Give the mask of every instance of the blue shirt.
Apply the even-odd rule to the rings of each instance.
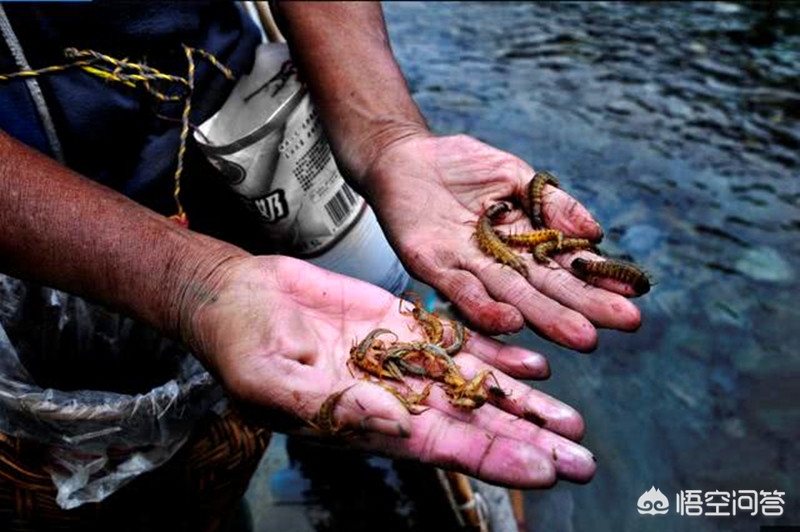
[[[147,2],[113,3],[93,2],[85,3],[6,3],[2,5],[32,69],[67,63],[64,48],[88,49],[121,59],[143,63],[170,74],[186,77],[187,63],[182,44],[210,51],[237,76],[249,72],[261,34],[241,5],[225,2]],[[173,179],[177,159],[183,102],[160,103],[144,90],[106,81],[75,68],[37,77],[61,144],[66,166],[111,188],[164,215],[174,214]],[[190,141],[185,163],[181,197],[193,228],[246,246],[246,235],[236,231],[242,223],[235,197]],[[0,82],[0,128],[19,140],[52,156],[37,110],[23,80]],[[233,86],[213,65],[198,56],[196,60],[195,90],[192,97],[191,123],[200,124],[221,106]],[[0,74],[19,70],[8,46],[0,41]],[[176,120],[172,121],[157,117],[156,112]]]

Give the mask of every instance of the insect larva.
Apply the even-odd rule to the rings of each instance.
[[[462,323],[451,319],[449,321],[452,331],[453,338],[451,344],[448,346],[443,346],[447,354],[454,355],[460,351],[465,342],[469,340],[469,332]]]
[[[595,247],[593,242],[587,239],[581,238],[564,238],[561,243],[559,251],[563,252],[580,250],[587,249],[594,249]]]
[[[478,221],[475,234],[480,248],[483,252],[493,257],[501,263],[509,266],[522,275],[527,278],[527,270],[520,257],[516,254],[505,244],[502,241],[495,231],[492,225],[492,221],[510,210],[510,206],[504,202],[500,202],[490,206],[481,216]]]
[[[595,278],[603,278],[616,280],[629,285],[632,287],[636,295],[642,295],[646,293],[650,290],[650,281],[647,275],[635,265],[616,260],[592,261],[580,258],[576,258],[571,262],[571,267],[576,274],[581,277],[586,279]]]
[[[333,414],[335,409],[344,393],[356,385],[352,385],[340,391],[332,394],[325,400],[312,420],[306,421],[310,426],[328,435],[335,435],[341,431],[342,427],[336,424]]]
[[[540,263],[545,263],[549,262],[551,253],[558,249],[558,241],[547,241],[549,242],[544,242],[533,247],[531,251],[535,260]]]
[[[504,243],[515,246],[530,248],[534,247],[541,243],[558,240],[559,241],[563,239],[563,233],[555,229],[540,229],[535,231],[518,234],[497,234]]]
[[[425,336],[430,343],[441,344],[443,339],[444,333],[442,322],[435,313],[426,311],[423,306],[420,296],[412,291],[406,291],[403,295],[411,300],[414,307],[411,311],[407,311],[402,308],[402,299],[401,304],[400,313],[404,315],[411,315],[421,327]]]
[[[527,186],[521,202],[524,210],[535,227],[547,227],[543,217],[543,191],[546,184],[550,184],[555,187],[559,186],[558,180],[548,172],[544,171],[537,171]]]
[[[536,246],[532,251],[534,257],[537,262],[545,263],[549,261],[549,257],[553,254],[586,249],[594,249],[593,243],[587,239],[577,238],[565,238],[560,241],[553,241],[545,242]]]

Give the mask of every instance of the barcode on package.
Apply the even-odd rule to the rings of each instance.
[[[345,221],[357,202],[357,197],[347,184],[344,184],[342,188],[325,204],[325,209],[336,227],[339,227]]]

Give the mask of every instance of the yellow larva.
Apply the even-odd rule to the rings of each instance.
[[[555,187],[559,186],[558,180],[546,171],[537,171],[526,187],[521,200],[523,209],[531,221],[534,227],[547,227],[543,217],[543,189],[546,184],[550,184]]]
[[[531,250],[536,261],[541,263],[545,263],[549,262],[549,258],[552,254],[593,248],[592,242],[587,239],[577,238],[565,238],[559,241],[555,240],[542,243],[537,245]]]
[[[478,221],[475,234],[480,249],[485,253],[493,257],[501,263],[509,266],[526,278],[527,278],[527,269],[522,262],[520,257],[503,242],[495,231],[492,225],[493,220],[506,213],[511,209],[507,203],[501,202],[491,205],[481,216]]]
[[[563,238],[563,233],[555,229],[540,229],[535,231],[518,234],[500,234],[498,235],[503,242],[512,246],[532,248],[542,243],[552,241],[561,241]]]

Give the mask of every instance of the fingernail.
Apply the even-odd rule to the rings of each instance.
[[[515,312],[507,312],[500,321],[502,329],[503,330],[509,333],[518,332],[524,325],[524,321],[521,319],[521,315]]]
[[[408,438],[410,435],[410,428],[406,424],[393,419],[389,419],[377,417],[369,417],[362,419],[361,426],[364,431],[377,433],[394,437]]]
[[[544,370],[548,370],[549,368],[544,357],[537,355],[531,355],[524,358],[520,361],[521,365],[528,371],[531,372]]]
[[[586,464],[596,462],[596,460],[591,452],[586,448],[576,445],[559,445],[556,456],[560,459],[569,461],[575,463],[581,463]]]

